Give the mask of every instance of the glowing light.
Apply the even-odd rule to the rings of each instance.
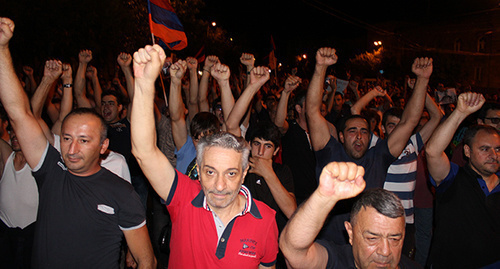
[[[376,46],[381,46],[382,44],[382,42],[380,41],[375,41],[374,44]]]
[[[216,26],[216,22],[213,22],[211,23],[214,28]]]
[[[305,54],[303,54],[302,57],[303,59],[307,59],[307,55]]]

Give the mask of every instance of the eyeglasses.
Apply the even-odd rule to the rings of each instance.
[[[489,120],[494,124],[499,124],[500,122],[500,118],[497,117],[493,118],[489,118],[487,117],[483,119],[487,120],[485,119]]]

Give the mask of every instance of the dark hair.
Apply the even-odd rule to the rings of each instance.
[[[101,95],[101,99],[105,97],[106,96],[111,95],[115,97],[118,105],[123,105],[124,103],[124,99],[123,95],[119,92],[115,90],[104,90]]]
[[[214,101],[213,99],[212,108],[212,112],[215,113],[217,106],[221,106],[221,97],[216,98]]]
[[[350,221],[353,226],[357,215],[362,208],[366,208],[370,207],[374,208],[377,212],[387,217],[395,219],[405,215],[405,211],[403,206],[399,198],[393,193],[389,191],[385,190],[381,188],[375,188],[362,192],[358,198],[352,208],[350,216],[351,220]]]
[[[220,131],[219,122],[218,118],[213,114],[209,112],[200,112],[195,115],[191,121],[190,126],[190,131],[192,139],[197,139],[201,134],[206,135],[216,133]]]
[[[300,91],[296,91],[295,94],[293,101],[293,106],[298,105],[302,107],[304,107],[305,99],[306,101],[307,91],[305,90],[298,90]]]
[[[368,120],[364,117],[360,115],[350,115],[346,117],[345,117],[340,120],[338,132],[340,133],[341,132],[343,133],[346,126],[347,121],[351,120],[352,119],[361,119],[365,121],[368,127],[370,127]]]
[[[394,116],[400,119],[401,119],[402,115],[404,110],[400,108],[396,107],[391,107],[393,108],[390,108],[384,112],[382,120],[382,124],[384,127],[387,121],[387,118],[390,116]]]
[[[500,110],[500,104],[498,103],[490,102],[486,102],[488,103],[485,103],[477,113],[478,113],[478,118],[483,120],[486,118],[488,110]]]
[[[255,138],[259,138],[267,141],[271,141],[274,144],[275,148],[279,147],[281,142],[281,134],[277,126],[273,123],[269,121],[260,121],[251,131],[247,133],[246,138],[246,139],[250,144]]]
[[[202,137],[197,145],[196,150],[197,153],[196,160],[198,167],[201,167],[204,152],[207,147],[219,147],[227,149],[232,149],[239,153],[242,153],[242,160],[241,158],[242,169],[245,170],[248,166],[248,160],[250,149],[247,142],[241,137],[237,137],[230,133],[224,132],[218,132],[211,135],[207,135]]]
[[[107,130],[108,126],[103,117],[92,108],[87,108],[83,107],[81,108],[77,108],[72,111],[64,118],[62,122],[62,126],[63,126],[67,119],[73,116],[78,115],[90,115],[95,117],[99,120],[101,124],[100,138],[101,144],[107,137]]]
[[[475,137],[478,132],[480,131],[484,131],[488,133],[489,134],[495,134],[500,135],[496,128],[492,127],[493,126],[479,124],[475,124],[475,125],[470,126],[466,131],[463,138],[463,142],[464,144],[470,146],[468,147],[472,147],[472,141]]]

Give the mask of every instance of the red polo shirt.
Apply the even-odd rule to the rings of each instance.
[[[170,245],[169,269],[182,268],[256,268],[261,264],[265,266],[271,266],[275,264],[278,251],[278,231],[275,219],[275,211],[263,203],[252,199],[249,191],[243,185],[239,195],[244,195],[247,200],[245,209],[242,215],[236,217],[228,223],[220,239],[218,237],[213,215],[207,203],[199,181],[192,180],[177,171],[169,196],[166,202],[172,222],[172,231]]]

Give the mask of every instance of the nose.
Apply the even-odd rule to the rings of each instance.
[[[215,189],[218,191],[224,191],[226,189],[226,185],[227,185],[225,180],[223,176],[224,175],[218,175],[215,182]]]
[[[72,141],[70,145],[68,150],[68,154],[72,154],[77,153],[79,149],[78,150],[78,145],[76,141]]]
[[[264,154],[265,149],[264,145],[260,145],[259,148],[259,153],[258,151],[260,157],[261,156]]]
[[[377,247],[377,254],[378,254],[385,257],[389,256],[391,253],[389,239],[385,238],[381,239]]]

